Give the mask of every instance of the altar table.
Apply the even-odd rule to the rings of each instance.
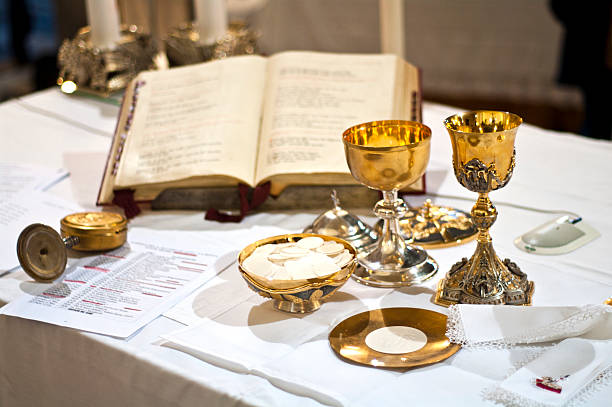
[[[182,324],[161,316],[125,341],[18,318],[2,316],[0,320],[0,406],[220,406],[320,406],[324,401],[276,387],[263,377],[230,371],[160,344],[160,336],[181,328]],[[498,254],[516,261],[535,283],[534,305],[567,305],[601,303],[612,294],[612,184],[612,143],[541,129],[525,124],[519,129],[516,144],[517,163],[512,180],[505,188],[490,195],[500,214],[491,231]],[[93,99],[63,95],[55,88],[0,104],[0,161],[28,163],[69,170],[71,176],[50,189],[50,193],[92,210],[115,124],[118,107]],[[384,386],[368,389],[369,383],[359,377],[371,367],[358,367],[352,380],[365,396],[350,403],[354,405],[494,405],[482,398],[481,391],[507,376],[507,369],[489,364],[487,359],[463,350],[442,363],[398,373],[402,386],[391,391]],[[424,121],[433,131],[431,157],[427,172],[427,190],[433,202],[469,211],[477,197],[457,184],[452,170],[450,141],[442,124],[443,119],[461,110],[425,102]],[[521,252],[512,243],[514,238],[559,215],[538,211],[544,209],[574,211],[601,233],[601,237],[574,252],[558,256],[538,256]],[[146,211],[131,221],[131,225],[164,230],[232,230],[258,225],[273,225],[295,231],[303,230],[318,215],[317,211],[298,213],[294,211],[250,214],[239,224],[223,224],[205,221],[201,212],[175,211],[158,212]],[[441,266],[439,272],[430,280],[418,286],[394,290],[360,286],[369,297],[379,297],[382,307],[421,307],[445,313],[446,309],[432,303],[432,295],[438,282],[454,262],[471,255],[475,246],[473,242],[463,246],[429,251]],[[20,270],[5,274],[0,280],[0,306],[20,295],[29,278]],[[589,399],[589,406],[608,406],[612,397],[612,386],[607,386]],[[246,289],[234,263],[220,275],[240,290]],[[420,205],[427,196],[412,196],[408,198],[411,205]],[[360,213],[369,222],[375,221],[369,210]],[[316,374],[317,366],[302,366]],[[346,287],[359,284],[350,280]]]

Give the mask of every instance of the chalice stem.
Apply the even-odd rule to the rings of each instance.
[[[394,268],[399,266],[403,262],[398,254],[402,254],[406,249],[406,244],[400,233],[399,219],[408,211],[405,202],[399,199],[396,189],[391,191],[382,191],[383,195],[383,200],[378,202],[375,208],[376,215],[383,219],[383,225],[379,239],[378,247],[382,262]]]
[[[476,203],[472,209],[471,213],[474,224],[479,231],[476,250],[470,261],[469,267],[466,273],[466,277],[465,281],[469,283],[465,285],[466,291],[476,296],[484,298],[497,295],[504,290],[503,286],[499,284],[500,278],[500,271],[504,267],[493,249],[492,240],[489,230],[497,218],[497,211],[486,192],[480,193]],[[482,265],[488,265],[483,268]]]
[[[479,193],[478,199],[471,211],[472,218],[475,226],[479,230],[478,241],[480,243],[491,243],[492,239],[489,233],[490,228],[496,220],[497,216],[497,210],[489,198],[487,193]]]

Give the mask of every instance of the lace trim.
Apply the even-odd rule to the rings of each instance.
[[[604,389],[612,384],[612,366],[605,369],[596,377],[592,381],[586,385],[580,390],[568,401],[567,406],[570,407],[577,407],[588,401],[594,394]]]
[[[454,343],[458,343],[467,348],[506,348],[523,343],[530,343],[545,342],[568,337],[578,336],[586,332],[593,327],[591,323],[585,326],[585,322],[598,319],[607,314],[612,312],[612,307],[603,305],[588,305],[581,307],[578,311],[562,321],[559,321],[537,328],[515,337],[497,339],[488,341],[476,342],[466,337],[459,307],[453,304],[449,309],[446,334],[450,341]]]
[[[451,342],[460,344],[463,346],[467,345],[468,340],[467,340],[463,326],[460,310],[457,305],[451,305],[448,310],[446,333],[446,335]]]
[[[521,368],[534,360],[538,358],[547,351],[552,349],[556,345],[550,345],[530,346],[520,345],[513,348],[514,349],[522,349],[526,350],[525,356],[521,359],[512,363],[513,366],[507,376],[508,377],[513,374]]]
[[[550,407],[549,405],[526,398],[519,394],[512,392],[506,390],[496,386],[484,390],[482,395],[484,400],[492,401],[497,404],[501,404],[507,407]]]
[[[494,402],[498,404],[502,404],[507,407],[551,407],[551,405],[526,398],[521,395],[501,388],[497,385],[483,389],[482,393],[483,399]],[[564,407],[579,407],[585,403],[596,393],[611,385],[612,383],[612,366],[609,366],[600,373],[590,382],[581,389],[564,404]]]

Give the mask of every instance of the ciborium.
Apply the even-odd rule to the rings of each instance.
[[[515,165],[515,155],[514,144],[517,131],[523,119],[513,113],[492,111],[475,111],[449,117],[443,122],[450,136],[453,150],[453,164],[455,175],[461,185],[471,191],[479,194],[477,201],[471,211],[472,220],[478,231],[476,251],[470,259],[465,258],[453,265],[444,279],[440,281],[435,300],[437,304],[447,306],[457,303],[488,304],[530,305],[534,288],[533,284],[514,262],[508,259],[502,261],[495,252],[489,230],[497,218],[497,210],[489,198],[488,193],[503,187],[510,181]]]
[[[367,187],[381,191],[384,198],[374,206],[374,213],[384,221],[377,240],[374,244],[359,249],[357,256],[359,265],[353,274],[354,279],[364,284],[381,287],[393,287],[406,286],[421,282],[430,277],[437,271],[438,265],[423,249],[410,246],[410,237],[402,236],[398,220],[409,211],[404,201],[398,198],[398,191],[413,183],[422,176],[429,161],[431,130],[421,123],[397,120],[387,120],[360,124],[347,129],[343,134],[343,139],[347,163],[354,178]]]

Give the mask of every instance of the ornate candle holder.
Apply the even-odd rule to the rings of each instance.
[[[465,258],[453,265],[443,280],[439,283],[435,301],[439,305],[448,306],[456,303],[530,305],[534,286],[516,264],[508,259],[501,261],[494,251],[489,230],[497,218],[497,211],[488,196],[489,192],[504,187],[510,180],[515,164],[514,142],[518,128],[522,121],[520,117],[512,113],[491,111],[475,111],[449,117],[444,122],[451,139],[453,151],[453,165],[456,177],[460,184],[469,190],[480,194],[471,212],[473,222],[478,230],[476,253],[469,259]]]
[[[257,42],[258,34],[250,30],[244,23],[238,22],[234,22],[229,24],[226,34],[211,45],[204,45],[199,42],[199,34],[194,24],[190,23],[181,26],[169,32],[166,41],[166,55],[171,66],[179,66],[191,64],[238,55],[249,55],[258,53]]]
[[[360,124],[347,129],[343,134],[343,139],[347,163],[354,178],[367,187],[381,191],[384,198],[375,205],[374,211],[384,222],[376,243],[360,249],[356,257],[360,265],[353,274],[354,278],[363,284],[382,287],[393,287],[406,286],[421,282],[430,277],[437,271],[438,265],[423,249],[409,246],[401,234],[398,220],[409,211],[404,201],[398,198],[398,191],[413,183],[422,176],[429,161],[431,129],[419,123],[396,120],[388,120]]]
[[[155,68],[154,60],[157,50],[150,35],[140,32],[136,26],[131,25],[122,29],[121,34],[121,39],[114,49],[100,49],[93,46],[90,39],[90,27],[85,27],[80,29],[74,39],[65,39],[59,49],[58,56],[58,64],[60,71],[57,82],[64,93],[73,93],[76,89],[107,97],[112,93],[124,89],[133,78],[141,71]]]

